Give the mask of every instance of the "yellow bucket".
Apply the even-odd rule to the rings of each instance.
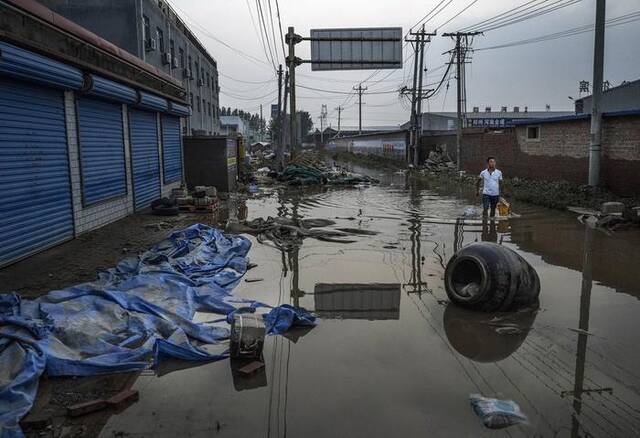
[[[501,197],[497,205],[497,208],[500,216],[507,216],[511,213],[510,205],[505,199]]]

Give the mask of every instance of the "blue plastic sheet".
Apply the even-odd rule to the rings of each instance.
[[[0,434],[1,438],[22,436],[17,422],[30,410],[36,395],[40,376],[44,373],[50,376],[86,376],[107,373],[135,371],[158,365],[163,359],[172,358],[198,362],[225,359],[227,354],[211,354],[200,347],[205,344],[215,344],[229,337],[229,329],[224,326],[192,322],[195,312],[211,312],[231,317],[235,311],[252,311],[269,305],[236,297],[230,293],[247,270],[247,254],[251,246],[250,241],[242,236],[227,235],[214,228],[197,224],[176,232],[141,256],[124,259],[114,268],[101,272],[96,281],[54,291],[35,300],[22,300],[15,294],[0,295]],[[304,310],[285,305],[273,309],[265,316],[269,334],[282,333],[294,326],[315,324],[315,318]]]

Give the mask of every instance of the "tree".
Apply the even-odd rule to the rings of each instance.
[[[313,122],[311,117],[309,113],[305,111],[297,111],[298,118],[300,125],[300,131],[303,138],[313,129]]]

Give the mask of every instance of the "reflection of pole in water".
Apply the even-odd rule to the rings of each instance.
[[[562,393],[563,396],[568,395],[573,397],[572,432],[571,436],[576,438],[580,436],[580,424],[579,419],[582,409],[582,398],[583,394],[587,394],[605,392],[611,392],[612,388],[601,388],[585,389],[584,386],[586,357],[589,325],[590,304],[592,285],[592,261],[593,249],[594,229],[585,225],[584,252],[580,303],[579,314],[579,329],[577,349],[573,391],[567,391]]]
[[[411,245],[411,255],[412,265],[411,280],[409,285],[413,287],[412,292],[422,293],[424,285],[426,289],[426,284],[422,280],[421,232],[420,201],[420,195],[415,180],[408,180],[407,182],[410,193],[410,199],[412,211],[408,220],[409,226]]]

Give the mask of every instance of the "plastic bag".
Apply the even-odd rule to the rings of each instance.
[[[511,400],[503,400],[485,397],[479,394],[470,394],[470,403],[475,413],[482,419],[483,423],[487,428],[496,429],[501,429],[513,425],[528,422],[527,418],[521,410],[517,403]]]
[[[478,212],[476,208],[472,206],[468,207],[464,210],[463,215],[465,217],[474,217],[478,215]]]

